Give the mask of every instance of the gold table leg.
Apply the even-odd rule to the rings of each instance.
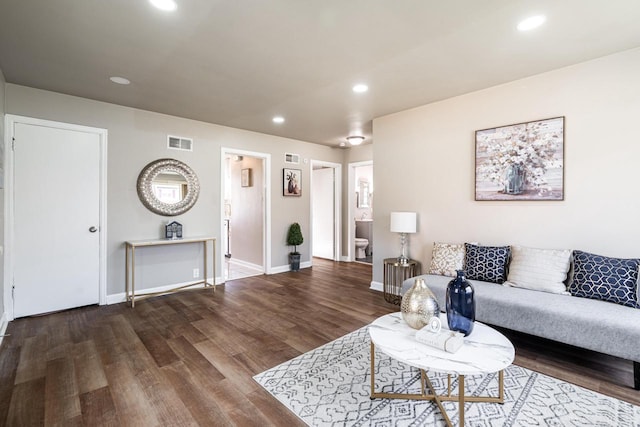
[[[130,246],[127,242],[127,244],[125,244],[125,301],[129,303],[129,273],[130,275],[129,266],[129,250]]]
[[[131,248],[131,273],[132,271],[131,280],[131,307],[134,308],[135,306],[135,248],[133,245]]]
[[[370,348],[371,372],[371,399],[379,398],[435,401],[444,419],[447,426],[454,427],[442,403],[446,401],[458,402],[459,410],[459,425],[464,427],[465,411],[464,406],[466,402],[504,403],[504,370],[498,371],[499,391],[499,396],[466,396],[464,391],[465,383],[465,375],[458,375],[458,395],[451,395],[451,379],[449,374],[448,377],[447,395],[438,395],[427,375],[425,371],[421,369],[421,394],[401,393],[384,393],[375,391],[375,346],[372,340]],[[430,393],[426,393],[425,384],[430,388]]]

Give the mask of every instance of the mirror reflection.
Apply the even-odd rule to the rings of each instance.
[[[143,204],[150,210],[155,213],[166,216],[173,216],[181,214],[189,210],[195,203],[199,194],[199,183],[196,174],[189,166],[182,162],[174,159],[159,159],[148,164],[141,172],[138,178],[137,188],[139,197]]]
[[[153,193],[159,201],[169,204],[174,204],[183,200],[187,192],[187,182],[184,176],[176,172],[170,171],[164,171],[156,176],[152,181],[152,185]]]
[[[360,180],[359,185],[357,203],[357,208],[363,208],[370,207],[370,187],[369,182],[365,180]]]

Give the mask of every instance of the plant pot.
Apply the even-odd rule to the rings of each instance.
[[[300,254],[290,253],[289,256],[290,270],[293,271],[299,271],[300,267],[300,259],[301,255]]]

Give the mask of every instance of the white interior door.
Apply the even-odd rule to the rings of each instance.
[[[334,168],[325,167],[312,170],[313,176],[312,207],[313,221],[312,228],[313,232],[312,245],[312,256],[330,259],[334,259],[335,247],[334,224]]]
[[[100,291],[100,155],[101,151],[100,136],[95,133],[22,123],[14,123],[14,134],[13,251],[14,318],[98,303]]]

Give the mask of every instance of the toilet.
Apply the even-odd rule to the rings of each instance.
[[[357,259],[366,258],[366,255],[365,250],[369,243],[368,239],[360,238],[355,238],[356,256]]]

